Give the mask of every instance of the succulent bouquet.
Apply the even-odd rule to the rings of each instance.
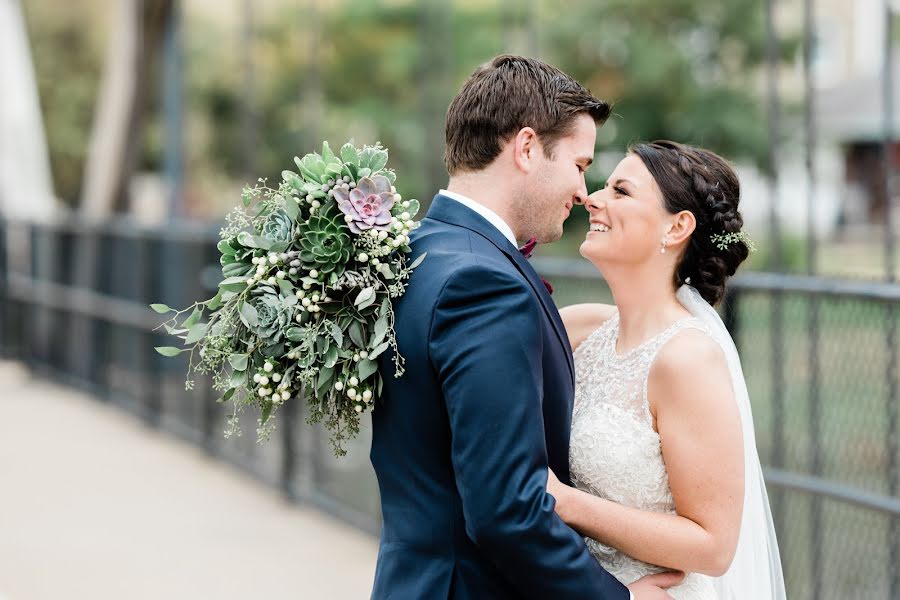
[[[210,374],[214,388],[222,393],[220,401],[233,403],[225,435],[240,435],[238,416],[244,406],[260,407],[258,440],[268,439],[276,409],[286,402],[305,398],[310,406],[308,423],[325,422],[336,455],[346,454],[342,443],[358,434],[360,414],[373,409],[382,391],[382,376],[375,360],[383,353],[393,349],[394,376],[402,376],[404,359],[397,350],[391,299],[401,297],[412,271],[425,256],[409,264],[409,233],[419,225],[413,219],[420,207],[416,200],[403,200],[394,187],[395,173],[386,167],[389,152],[379,145],[358,148],[348,142],[335,154],[325,142],[321,152],[294,159],[299,172],[283,171],[277,190],[267,186],[265,179],[243,190],[242,203],[229,214],[218,243],[223,278],[214,297],[178,311],[163,304],[150,305],[161,314],[175,313],[160,327],[183,340],[183,347],[156,347],[166,357],[190,353],[186,387],[192,388],[191,372]]]

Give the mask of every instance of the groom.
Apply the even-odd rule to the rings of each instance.
[[[555,499],[546,493],[548,465],[564,483],[569,481],[568,454],[574,383],[572,356],[560,317],[540,278],[519,251],[515,241],[535,237],[540,244],[559,240],[571,208],[586,197],[584,173],[592,161],[597,127],[607,119],[611,108],[567,75],[539,60],[501,55],[468,78],[447,111],[445,160],[450,176],[448,187],[438,194],[411,243],[414,255],[427,254],[395,308],[398,348],[407,361],[404,377],[394,378],[391,358],[383,355],[379,364],[386,374],[382,402],[374,409],[371,457],[380,485],[383,525],[372,599],[408,600],[537,598],[585,598],[627,600],[630,592],[592,559],[581,537],[554,514]],[[641,580],[631,588],[637,598],[668,598],[664,591]]]

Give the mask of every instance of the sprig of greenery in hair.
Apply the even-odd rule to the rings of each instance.
[[[754,252],[757,250],[755,245],[749,235],[744,231],[719,234],[718,233],[711,235],[710,240],[721,250],[727,250],[729,245],[733,243],[742,242],[745,244],[750,252]]]

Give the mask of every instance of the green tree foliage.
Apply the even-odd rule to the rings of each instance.
[[[451,10],[436,10],[436,0],[345,0],[336,2],[286,2],[255,8],[252,44],[243,43],[238,13],[228,19],[187,5],[184,30],[186,114],[185,140],[191,188],[205,190],[213,214],[234,203],[227,191],[248,180],[248,174],[273,177],[325,138],[339,144],[352,137],[359,144],[381,142],[391,150],[391,164],[403,177],[403,194],[428,200],[433,192],[434,139],[443,139],[443,111],[463,80],[481,63],[502,52],[536,53],[586,83],[596,95],[614,102],[615,114],[598,135],[598,150],[622,153],[631,141],[665,138],[705,145],[734,159],[764,162],[767,134],[760,96],[766,49],[763,6],[754,0],[601,0],[536,0],[512,10],[503,2],[455,2]],[[91,33],[90,11],[60,10],[49,0],[33,0],[27,10],[58,189],[70,196],[77,193],[100,66],[100,53]],[[161,126],[158,114],[149,116],[144,132],[142,166],[151,168],[159,164]],[[248,142],[243,114],[246,100],[252,109],[253,142]],[[795,55],[797,43],[789,40],[779,49],[784,57]],[[253,65],[251,78],[246,78],[244,51]],[[593,186],[606,175],[594,168]]]

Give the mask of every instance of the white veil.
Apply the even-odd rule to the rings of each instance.
[[[728,571],[722,576],[713,579],[719,600],[785,600],[786,596],[782,568],[772,516],[756,446],[749,396],[736,347],[727,329],[718,314],[692,286],[684,285],[677,291],[677,298],[685,308],[704,323],[725,353],[741,418],[744,446],[745,486],[741,528],[735,557]]]

